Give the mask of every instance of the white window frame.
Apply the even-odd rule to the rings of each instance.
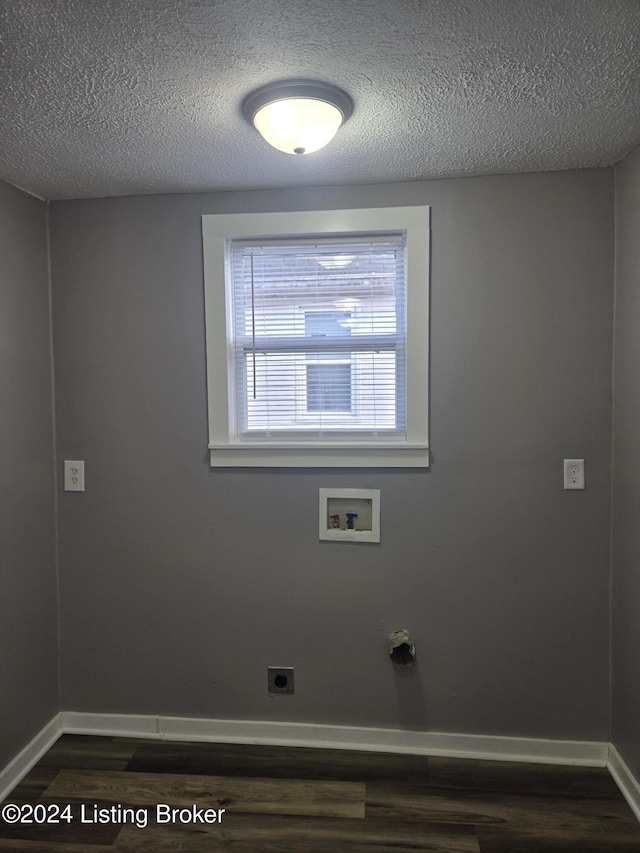
[[[429,274],[430,208],[425,206],[385,208],[238,214],[212,214],[202,216],[204,268],[210,465],[214,467],[256,466],[267,467],[429,467],[428,423],[429,309]],[[406,233],[407,293],[406,387],[406,440],[384,442],[365,439],[322,444],[318,441],[247,441],[236,438],[233,421],[235,391],[229,381],[228,363],[232,356],[227,330],[232,327],[231,302],[228,296],[229,247],[232,240],[325,236],[338,237],[393,233]]]

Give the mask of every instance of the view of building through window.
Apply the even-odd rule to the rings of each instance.
[[[333,411],[352,412],[352,369],[350,352],[320,352],[308,353],[306,357],[306,395],[308,412]],[[310,338],[323,338],[351,334],[352,316],[350,312],[327,311],[311,311],[305,313],[305,335]]]

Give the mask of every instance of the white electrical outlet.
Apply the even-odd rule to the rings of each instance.
[[[64,491],[85,491],[84,468],[84,461],[76,460],[64,460]]]
[[[585,472],[584,459],[564,459],[564,489],[585,489]]]

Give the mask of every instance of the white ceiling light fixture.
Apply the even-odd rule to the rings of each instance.
[[[246,98],[242,106],[243,115],[259,132],[267,142],[280,151],[292,154],[308,154],[321,149],[334,137],[339,128],[349,117],[353,110],[352,101],[346,93],[334,86],[321,82],[291,81],[267,85],[255,91]]]

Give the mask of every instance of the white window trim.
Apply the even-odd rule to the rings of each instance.
[[[202,217],[203,236],[210,462],[212,467],[258,466],[269,467],[429,467],[428,425],[429,277],[430,208],[423,206],[412,207],[291,212],[206,215]],[[362,440],[332,441],[325,446],[303,441],[282,441],[274,442],[235,440],[232,419],[234,390],[228,386],[228,365],[227,323],[231,324],[230,301],[226,297],[226,273],[228,261],[228,244],[232,240],[285,236],[383,234],[394,232],[406,232],[407,284],[407,357],[406,440],[386,443]]]

